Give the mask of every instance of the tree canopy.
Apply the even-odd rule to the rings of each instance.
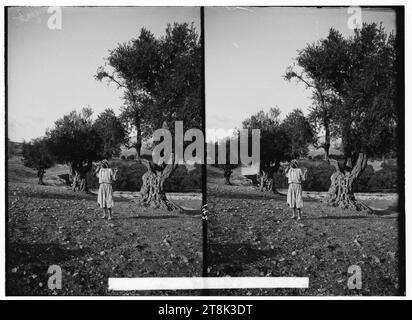
[[[48,130],[46,134],[49,143],[50,149],[58,163],[64,163],[70,165],[71,174],[73,178],[73,190],[87,191],[86,175],[91,169],[94,161],[98,161],[119,154],[121,144],[125,138],[125,132],[121,123],[117,118],[112,110],[106,110],[98,116],[97,121],[92,120],[93,111],[89,108],[83,108],[80,112],[74,111],[57,120],[53,128]]]
[[[55,160],[54,156],[51,152],[49,146],[49,142],[44,138],[35,139],[28,143],[24,142],[22,146],[22,159],[24,166],[37,170],[37,174],[39,179],[39,184],[43,184],[43,177],[45,170],[53,166]]]
[[[315,136],[312,128],[308,120],[300,109],[296,109],[289,113],[286,117],[282,123],[282,127],[284,131],[289,138],[291,148],[290,153],[291,157],[298,158],[306,156],[308,152],[308,147],[315,142]]]
[[[397,108],[396,103],[396,37],[394,33],[387,34],[382,26],[375,23],[364,23],[360,29],[355,29],[353,37],[344,38],[338,31],[331,29],[327,38],[316,43],[307,46],[298,53],[297,64],[303,69],[300,74],[290,68],[286,75],[286,79],[296,78],[314,89],[314,103],[326,108],[316,108],[312,116],[316,120],[326,115],[326,124],[332,126],[334,134],[341,139],[344,156],[343,163],[332,161],[337,171],[331,177],[332,182],[329,192],[331,204],[347,208],[363,209],[367,206],[355,201],[352,188],[353,184],[366,167],[368,158],[372,156],[380,156],[396,151]]]
[[[344,152],[347,157],[352,157],[357,154],[364,153],[368,156],[382,155],[396,148],[395,137],[396,137],[397,115],[395,103],[396,89],[396,67],[395,38],[393,34],[387,35],[382,27],[375,24],[365,24],[362,29],[355,31],[355,35],[347,40],[350,62],[347,68],[343,73],[342,80],[332,86],[339,99],[339,107],[336,112],[335,120],[342,139]]]
[[[81,165],[85,162],[90,162],[100,160],[103,156],[103,141],[93,126],[92,116],[93,112],[90,108],[83,108],[81,112],[73,111],[69,114],[64,116],[56,121],[54,127],[46,132],[50,143],[51,150],[55,156],[58,163],[73,163]]]
[[[298,83],[303,83],[308,89],[312,91],[312,104],[308,118],[313,128],[317,129],[318,132],[324,130],[324,141],[315,141],[314,145],[325,149],[325,159],[329,161],[329,149],[331,144],[330,139],[337,136],[336,126],[333,120],[334,114],[338,104],[336,94],[332,88],[333,85],[338,86],[342,85],[341,73],[349,64],[349,60],[347,54],[347,48],[344,42],[343,36],[335,29],[331,28],[327,37],[316,42],[308,45],[303,49],[298,51],[298,55],[295,64],[287,69],[285,76],[286,80],[296,79]]]
[[[114,156],[119,156],[121,149],[121,145],[125,142],[127,138],[126,131],[122,123],[119,119],[111,109],[107,109],[100,114],[99,114],[93,125],[93,128],[103,142],[101,154],[102,158],[110,158]]]
[[[201,48],[198,35],[192,23],[175,23],[172,25],[168,25],[163,36],[157,38],[149,30],[142,28],[138,37],[122,44],[110,51],[105,67],[100,67],[95,78],[101,80],[106,79],[110,82],[116,84],[124,93],[124,104],[121,117],[130,132],[135,132],[137,136],[135,147],[140,155],[141,138],[149,138],[156,129],[167,127],[172,133],[174,129],[174,121],[184,121],[184,130],[201,127]]]
[[[176,23],[167,25],[164,35],[157,37],[147,29],[142,28],[138,37],[127,42],[120,44],[114,49],[110,51],[105,65],[97,70],[96,79],[100,80],[106,79],[110,83],[115,83],[124,94],[124,104],[122,111],[121,118],[130,133],[136,133],[136,141],[130,144],[137,150],[137,156],[140,161],[145,164],[148,170],[143,177],[143,183],[141,191],[143,204],[172,210],[177,207],[166,199],[163,187],[164,183],[176,168],[176,164],[157,164],[140,156],[143,138],[150,140],[154,131],[161,128],[168,129],[173,136],[176,121],[182,121],[184,131],[193,128],[202,129],[201,91],[202,75],[202,50],[197,32],[193,24],[183,23]]]
[[[54,157],[49,148],[49,145],[47,140],[43,138],[35,139],[28,143],[24,142],[22,146],[22,154],[23,158],[22,160],[24,165],[30,168],[38,170],[45,170],[53,166],[54,162]]]
[[[309,118],[316,122],[329,125],[332,133],[341,138],[345,156],[352,157],[362,152],[370,156],[381,155],[391,151],[396,144],[394,143],[397,120],[395,104],[396,78],[395,34],[386,34],[382,25],[364,23],[361,29],[356,29],[354,35],[345,39],[338,31],[331,29],[327,38],[308,45],[298,53],[297,64],[301,71],[297,71],[293,68],[288,69],[285,78],[290,79],[295,78],[304,83],[313,90],[314,107]]]

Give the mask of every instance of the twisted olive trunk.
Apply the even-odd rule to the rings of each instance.
[[[142,198],[141,202],[144,206],[148,206],[156,208],[164,209],[170,211],[177,210],[181,210],[181,208],[168,199],[164,190],[164,185],[166,181],[173,173],[178,166],[175,164],[168,164],[163,166],[159,166],[150,161],[141,158],[141,162],[146,166],[148,170],[142,177],[143,183],[140,192]]]
[[[367,166],[367,156],[363,153],[359,153],[354,166],[351,165],[351,159],[347,159],[342,169],[336,160],[331,160],[331,164],[335,166],[336,170],[331,177],[331,184],[328,193],[328,199],[327,201],[330,205],[342,208],[357,210],[366,210],[370,212],[372,211],[367,205],[355,199],[353,188],[353,184]]]
[[[224,168],[224,172],[225,184],[227,185],[231,185],[230,178],[230,177],[232,173],[232,168],[229,166],[225,166]]]
[[[276,160],[274,165],[272,166],[263,167],[261,171],[260,178],[260,191],[271,191],[274,193],[278,193],[278,192],[275,185],[274,175],[276,174],[280,167],[280,161]]]
[[[86,176],[87,178],[87,173],[91,170],[92,166],[92,161],[87,161],[87,164],[85,165],[82,163],[73,162],[70,167],[70,173],[73,181],[72,182],[72,190],[74,191],[78,191],[87,193],[88,191],[87,181]]]
[[[273,187],[273,178],[270,173],[269,170],[270,169],[262,169],[262,171],[260,175],[260,191],[271,191]]]

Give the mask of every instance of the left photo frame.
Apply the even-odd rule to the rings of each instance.
[[[122,279],[139,278],[155,279],[201,277],[204,270],[202,228],[202,192],[204,169],[201,159],[191,158],[193,149],[187,150],[204,131],[203,48],[201,38],[201,7],[6,7],[5,11],[6,109],[6,296],[87,295],[169,295],[177,292],[151,289],[137,290],[121,287]],[[200,290],[178,290],[178,295],[201,295]]]

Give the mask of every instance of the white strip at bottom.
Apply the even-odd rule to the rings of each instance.
[[[145,277],[143,278],[109,278],[108,281],[109,290],[121,291],[156,290],[187,290],[210,289],[222,289],[265,288],[299,288],[304,289],[309,288],[309,277],[161,277]]]

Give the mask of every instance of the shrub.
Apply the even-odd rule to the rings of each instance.
[[[165,186],[165,191],[170,192],[175,191],[173,192],[181,191],[179,192],[187,191],[185,192],[192,191],[197,191],[201,190],[202,186],[202,179],[201,170],[200,166],[196,165],[194,169],[189,172],[186,167],[187,166],[181,165],[175,171],[171,177],[166,181]]]
[[[397,187],[397,169],[396,162],[394,161],[383,164],[381,170],[375,172],[372,166],[369,164],[358,178],[354,185],[354,192],[376,192],[395,191]],[[336,169],[331,165],[324,161],[304,160],[300,160],[300,165],[308,169],[306,180],[303,184],[304,191],[328,191],[330,184],[330,178]],[[276,188],[287,188],[288,184],[282,168],[274,176]]]
[[[324,161],[314,160],[300,160],[300,166],[304,167],[308,170],[307,173],[306,180],[303,184],[304,190],[309,191],[327,191],[330,186],[330,177],[335,170],[333,166],[328,163]],[[287,188],[288,186],[287,178],[284,174],[282,168],[275,176],[275,184],[277,188]]]
[[[390,191],[395,191],[397,187],[397,180],[398,176],[396,163],[382,163],[382,169],[376,172],[372,175],[368,181],[367,185],[367,189],[369,192]]]
[[[313,160],[317,160],[320,161],[324,159],[324,155],[323,154],[320,154],[313,156]]]
[[[375,172],[372,166],[370,165],[369,164],[358,178],[353,187],[355,193],[356,192],[369,192],[370,190],[368,185],[371,178],[374,176]]]
[[[304,189],[309,191],[327,191],[330,186],[330,178],[335,170],[333,166],[326,162],[323,161],[317,164],[310,164],[312,165],[307,164],[304,166],[308,169],[306,180],[303,184]]]
[[[114,190],[123,191],[139,191],[142,184],[142,176],[147,170],[145,166],[138,162],[134,162],[121,160],[110,160],[110,167],[118,169],[117,179],[113,184]],[[200,191],[202,183],[201,172],[200,166],[196,166],[194,170],[188,171],[184,165],[178,167],[170,178],[166,181],[165,188],[166,192],[177,192]],[[98,180],[96,176],[90,173],[87,176],[88,183],[91,188],[98,188]]]

